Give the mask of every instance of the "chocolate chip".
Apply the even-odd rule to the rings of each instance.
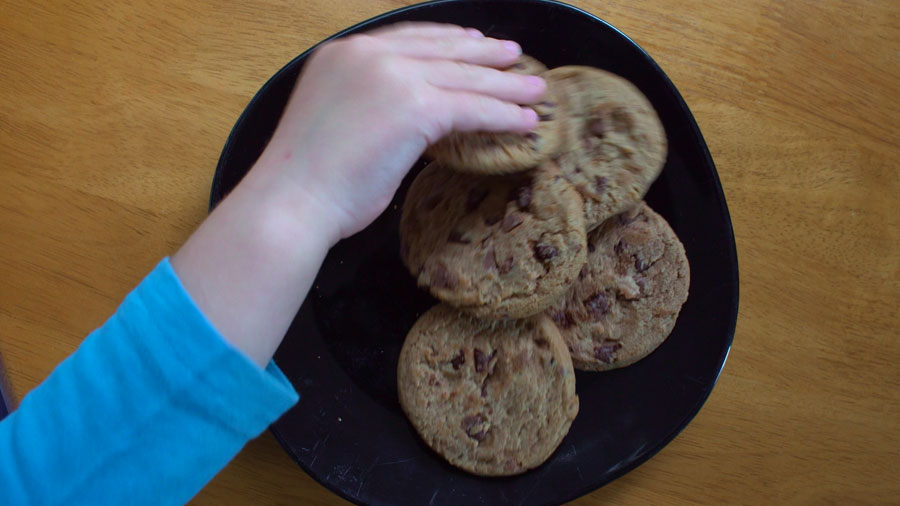
[[[626,247],[626,243],[624,241],[620,240],[619,240],[614,247],[614,252],[617,254],[621,254],[625,247]]]
[[[644,292],[646,288],[646,278],[642,275],[638,275],[640,276],[635,276],[635,282],[641,292]]]
[[[589,253],[593,253],[596,249],[595,245],[591,242],[590,241],[587,243],[588,251]]]
[[[475,370],[479,373],[484,371],[487,366],[490,359],[490,356],[481,351],[479,348],[474,348],[474,354]]]
[[[504,216],[500,213],[485,216],[484,221],[485,225],[491,226],[501,221]]]
[[[603,176],[596,176],[595,179],[594,185],[597,193],[602,193],[608,186],[608,179]]]
[[[575,173],[582,173],[582,171],[581,167],[577,166],[576,165],[574,169]]]
[[[549,343],[546,339],[540,338],[539,338],[535,340],[535,342],[536,346],[542,349],[549,349]]]
[[[579,280],[583,280],[587,275],[587,266],[583,266],[580,270],[578,276]]]
[[[511,213],[504,218],[502,223],[501,228],[503,232],[509,232],[519,226],[523,222],[523,218],[520,214],[516,213]]]
[[[594,354],[595,358],[605,363],[610,364],[615,360],[615,352],[619,350],[622,346],[621,343],[615,342],[605,342],[599,347],[594,347]]]
[[[634,119],[628,111],[622,108],[617,108],[612,111],[611,116],[614,125],[613,127],[615,131],[623,133],[630,132],[634,127]]]
[[[529,186],[524,186],[524,185],[515,189],[515,200],[517,205],[520,210],[526,210],[529,206],[532,200],[532,188]]]
[[[574,323],[574,322],[570,314],[567,312],[561,310],[554,313],[551,317],[558,327],[565,329],[571,327]]]
[[[483,267],[488,270],[493,269],[497,267],[496,262],[496,258],[494,246],[490,246],[486,252],[483,261]]]
[[[650,263],[643,259],[639,256],[635,254],[635,259],[634,263],[635,269],[639,272],[644,272],[650,267]]]
[[[476,372],[483,372],[487,369],[487,373],[482,382],[481,389],[481,397],[487,397],[487,385],[488,381],[494,373],[498,362],[494,360],[498,352],[496,349],[489,355],[484,354],[479,349],[475,349],[475,364]]]
[[[474,187],[468,193],[466,199],[465,208],[467,212],[470,212],[478,208],[478,207],[484,200],[487,196],[489,192],[489,188],[479,187]]]
[[[464,430],[468,430],[473,427],[484,422],[486,418],[480,414],[476,414],[474,415],[468,415],[463,418],[462,423]]]
[[[600,116],[589,123],[588,128],[591,134],[602,139],[608,131],[608,125],[604,117]]]
[[[542,262],[548,261],[558,255],[558,249],[552,245],[544,244],[540,244],[535,245],[533,249],[535,258]]]
[[[505,274],[511,271],[514,265],[514,259],[511,255],[502,263],[504,264],[499,265],[498,270],[500,274]]]
[[[597,320],[609,312],[611,305],[609,300],[605,293],[600,292],[584,300],[583,304],[586,310],[593,320]]]
[[[485,438],[487,432],[485,426],[486,418],[480,414],[473,415],[468,415],[464,417],[461,424],[462,428],[468,436],[480,442]]]
[[[460,350],[457,355],[452,358],[450,362],[454,370],[458,370],[461,365],[465,363],[465,356],[464,351]]]
[[[456,276],[446,269],[448,268],[441,264],[436,264],[434,268],[431,271],[431,287],[438,288],[454,289],[458,284],[458,280]]]
[[[513,368],[518,369],[522,369],[528,366],[531,357],[527,350],[523,350],[519,353],[511,358],[511,363]]]
[[[462,233],[455,229],[451,230],[448,236],[448,241],[452,243],[468,244],[472,242],[470,240],[463,237]]]

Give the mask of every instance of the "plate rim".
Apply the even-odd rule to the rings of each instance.
[[[562,502],[568,502],[599,489],[627,474],[655,456],[688,426],[708,400],[721,375],[733,345],[739,308],[740,283],[737,251],[732,222],[717,168],[697,122],[684,99],[669,77],[658,64],[641,46],[612,24],[593,14],[575,6],[556,0],[434,0],[401,7],[364,20],[341,30],[313,45],[286,63],[261,86],[244,108],[229,133],[218,159],[209,195],[209,213],[225,196],[221,190],[222,179],[227,156],[233,148],[239,131],[243,130],[248,115],[268,93],[272,85],[299,62],[304,60],[322,44],[364,29],[371,25],[400,14],[442,4],[467,3],[506,3],[551,5],[590,18],[591,22],[599,23],[621,36],[641,54],[645,64],[650,65],[658,76],[663,78],[664,87],[678,105],[680,112],[690,119],[691,134],[702,149],[704,161],[713,169],[713,187],[721,215],[725,218],[725,232],[729,239],[725,256],[731,272],[731,294],[733,303],[729,310],[729,321],[725,346],[719,360],[719,366],[708,388],[667,435],[646,452],[645,456],[609,473],[610,478],[600,485],[588,484],[572,490]],[[308,476],[331,492],[354,504],[366,504],[317,476],[290,450],[290,446],[273,423],[269,429],[283,450]]]

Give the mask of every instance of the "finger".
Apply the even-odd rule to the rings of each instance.
[[[457,25],[428,22],[403,22],[376,29],[368,32],[371,36],[386,37],[469,37],[484,38],[483,34],[477,30],[470,28],[464,28]]]
[[[546,83],[541,77],[516,74],[478,65],[442,60],[422,62],[421,74],[428,83],[439,88],[457,91],[463,91],[487,95],[501,100],[518,104],[530,104],[538,102],[543,96],[546,91]]]
[[[503,131],[526,132],[536,127],[538,123],[537,114],[530,108],[521,106],[481,94],[457,91],[445,91],[439,101],[434,102],[440,104],[444,109],[436,112],[446,115],[451,131],[484,131],[499,132]]]
[[[421,59],[442,59],[459,61],[472,64],[496,67],[503,67],[511,65],[522,53],[521,47],[516,42],[489,38],[459,37],[405,37],[403,38],[388,38],[382,41],[386,49],[400,55]]]

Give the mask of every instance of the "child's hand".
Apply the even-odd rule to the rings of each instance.
[[[518,105],[538,102],[546,90],[541,78],[513,74],[496,70],[514,62],[522,51],[516,43],[486,38],[478,31],[449,25],[415,23],[393,26],[363,35],[357,35],[324,44],[308,60],[273,138],[254,170],[268,172],[280,189],[289,192],[294,199],[315,202],[317,218],[330,223],[327,231],[333,240],[360,231],[382,212],[392,198],[402,178],[427,146],[453,130],[526,131],[538,123],[533,110]]]

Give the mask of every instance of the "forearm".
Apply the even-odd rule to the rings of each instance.
[[[198,306],[224,337],[262,367],[270,360],[304,299],[329,248],[338,238],[338,232],[312,192],[287,184],[281,180],[277,161],[270,161],[267,153],[228,197],[224,200],[172,258],[172,265]]]
[[[220,337],[189,297],[165,260],[127,297],[114,315],[96,331],[39,386],[25,397],[19,407],[0,426],[0,504],[132,504],[175,505],[185,503],[250,440],[298,400],[295,391],[273,364],[264,371]]]

